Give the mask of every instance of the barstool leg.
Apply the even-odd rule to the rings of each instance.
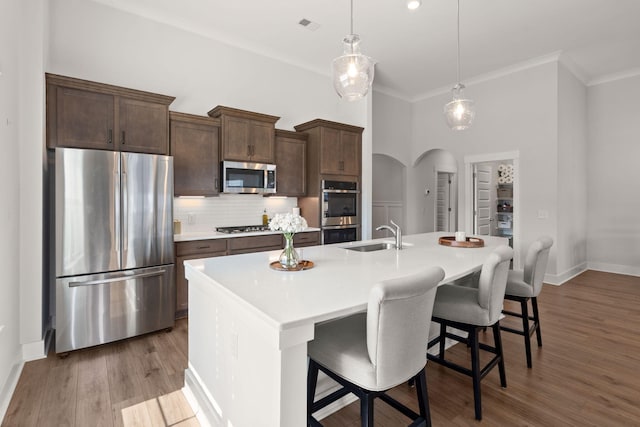
[[[446,327],[447,329],[446,323],[440,323],[440,328],[439,349],[439,356],[443,361],[445,357],[444,355],[445,351],[446,331]]]
[[[374,417],[373,396],[369,393],[364,393],[361,397],[361,427],[374,427]]]
[[[501,331],[499,321],[492,326],[493,330],[494,337],[494,341],[496,352],[496,354],[499,358],[498,364],[500,377],[501,387],[505,388],[507,387],[505,366],[503,353],[503,349],[501,339]]]
[[[431,427],[430,409],[429,404],[427,388],[425,369],[424,369],[415,377],[416,381],[415,380],[418,401],[420,414],[422,418],[426,419],[426,427]]]
[[[468,335],[468,341],[470,346],[471,356],[471,364],[474,398],[475,412],[475,417],[478,421],[482,419],[481,392],[480,384],[481,378],[478,335],[479,327],[473,326],[469,328]]]
[[[307,381],[307,419],[309,424],[312,413],[312,409],[315,397],[318,373],[319,369],[317,363],[310,359],[309,360],[308,374]]]
[[[540,322],[537,301],[537,297],[532,297],[532,300],[531,298],[532,303],[533,315],[536,326],[536,333],[538,345],[540,348],[542,345],[542,340],[541,335]]]
[[[521,309],[523,329],[523,333],[525,344],[525,348],[527,363],[527,367],[532,368],[531,346],[530,331],[529,323],[528,302],[528,298],[524,298],[520,301],[521,303]]]

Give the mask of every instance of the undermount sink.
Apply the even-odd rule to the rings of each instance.
[[[395,244],[387,242],[381,242],[379,243],[374,243],[366,245],[354,246],[347,246],[343,248],[345,249],[354,251],[365,252],[369,252],[383,250],[391,249],[395,249]]]

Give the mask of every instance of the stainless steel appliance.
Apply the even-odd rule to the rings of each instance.
[[[175,311],[175,295],[172,210],[173,192],[173,161],[172,157],[134,153],[64,148],[57,148],[55,154],[55,309],[56,353],[64,352],[117,340],[173,326]]]
[[[228,193],[250,193],[267,194],[276,192],[276,165],[271,164],[244,162],[222,161],[222,174],[223,192]]]
[[[217,227],[215,231],[227,234],[243,233],[250,232],[255,232],[268,231],[270,230],[269,226],[259,225],[251,225],[249,226],[239,226],[221,227]]]
[[[360,239],[360,223],[359,200],[360,192],[357,181],[349,181],[322,180],[322,241],[324,244],[354,241]]]

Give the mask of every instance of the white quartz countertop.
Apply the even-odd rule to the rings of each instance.
[[[404,236],[405,248],[401,250],[391,249],[372,252],[361,252],[343,249],[347,246],[358,246],[373,242],[391,240],[383,239],[300,248],[301,258],[314,262],[314,268],[295,272],[278,271],[270,268],[269,264],[277,259],[281,251],[273,251],[185,261],[187,278],[203,278],[226,293],[229,297],[249,308],[269,324],[282,330],[310,322],[314,323],[365,310],[370,288],[379,281],[410,274],[428,266],[441,266],[445,272],[444,282],[453,280],[480,268],[487,256],[498,246],[508,244],[506,238],[482,236],[486,245],[482,248],[457,248],[438,244],[439,237],[453,233],[428,233]]]
[[[212,230],[213,231],[191,232],[187,232],[179,234],[174,234],[174,242],[202,240],[226,238],[244,237],[251,236],[256,236],[282,233],[279,231],[260,231],[237,233],[223,233]],[[301,232],[309,232],[320,231],[320,228],[310,227]]]

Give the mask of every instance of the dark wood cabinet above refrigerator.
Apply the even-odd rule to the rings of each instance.
[[[169,114],[168,107],[175,98],[167,96],[57,75],[46,74],[47,132],[47,148],[64,147],[97,149],[155,154],[169,154]]]

